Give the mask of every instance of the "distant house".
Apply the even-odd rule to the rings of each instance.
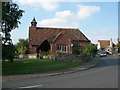
[[[86,45],[90,44],[91,41],[78,29],[62,28],[55,28],[41,27],[37,27],[37,23],[35,19],[36,18],[34,18],[31,23],[31,26],[29,28],[29,54],[40,53],[38,52],[46,51],[50,51],[56,53],[58,52],[63,53],[69,54],[73,53],[73,48],[74,46],[78,46],[81,52],[83,50]]]
[[[98,48],[99,52],[104,51],[108,52],[109,54],[113,54],[115,50],[114,49],[115,45],[112,41],[112,39],[108,40],[98,40],[97,50]]]
[[[120,52],[120,48],[117,46],[120,45],[120,41],[118,37],[118,41],[115,47],[116,51],[118,51],[119,54]]]

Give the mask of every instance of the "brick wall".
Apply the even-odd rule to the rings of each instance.
[[[29,30],[36,30],[37,27],[33,26],[31,26],[30,28],[29,26]]]
[[[53,48],[51,49],[53,53],[54,51],[54,53],[58,52],[57,49],[57,45],[66,45],[66,52],[61,52],[64,53],[69,53],[68,51],[68,47],[70,43],[70,53],[72,52],[71,42],[69,42],[69,40],[64,34],[60,34],[62,35],[59,35],[55,41],[53,43],[51,47]]]
[[[32,34],[34,34],[30,32],[33,30],[36,31],[36,28],[38,27],[32,26],[30,27],[29,27],[29,54],[35,54],[36,52],[36,48],[38,47],[31,45],[31,42],[30,42],[32,39],[33,38],[34,38]]]
[[[82,52],[83,50],[86,46],[90,44],[90,42],[86,42],[82,41],[80,43],[80,48]]]
[[[30,45],[29,46],[29,54],[35,54],[36,52],[36,48],[38,47]]]

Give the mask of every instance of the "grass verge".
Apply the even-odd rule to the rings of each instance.
[[[11,75],[24,74],[37,73],[51,71],[57,70],[61,70],[67,68],[78,66],[82,64],[83,63],[74,63],[70,62],[58,61],[46,59],[29,60],[29,59],[27,60],[23,60],[15,61],[12,63],[8,61],[4,62],[2,62],[2,74],[3,76],[7,75]]]

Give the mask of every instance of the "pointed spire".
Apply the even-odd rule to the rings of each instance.
[[[36,22],[35,17],[34,17],[32,21],[32,22]]]
[[[36,26],[37,24],[36,19],[35,21],[35,17],[34,17],[31,23],[31,26]]]

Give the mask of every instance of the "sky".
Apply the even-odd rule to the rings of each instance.
[[[28,38],[29,30],[29,26],[31,26],[31,22],[34,17],[36,18],[38,28],[39,27],[44,27],[71,28],[76,28],[80,30],[92,43],[97,44],[97,41],[100,40],[110,40],[111,37],[114,43],[117,43],[118,33],[118,3],[116,2],[72,2],[41,2],[41,0],[13,0],[13,2],[17,3],[20,9],[24,10],[25,12],[20,20],[21,24],[20,23],[19,28],[17,28],[11,32],[13,43],[15,44],[17,43],[19,39],[24,39]]]

